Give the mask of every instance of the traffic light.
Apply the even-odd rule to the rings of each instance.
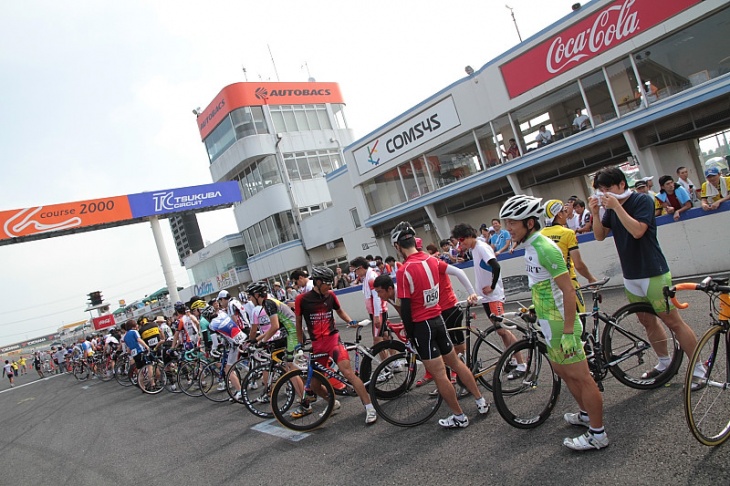
[[[95,291],[88,294],[90,305],[92,307],[101,305],[103,302],[103,297],[100,291]]]

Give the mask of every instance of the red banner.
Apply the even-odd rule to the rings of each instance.
[[[700,0],[616,0],[604,8],[500,67],[510,98],[513,98],[565,72],[630,39],[652,27],[701,2]]]
[[[93,318],[93,325],[95,330],[99,330],[114,326],[115,324],[115,319],[113,315],[109,314],[109,315],[100,316],[100,317]]]

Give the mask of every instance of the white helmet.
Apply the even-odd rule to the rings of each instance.
[[[502,207],[499,214],[500,219],[524,220],[533,217],[539,219],[543,212],[542,198],[538,198],[526,195],[516,195],[509,198]]]

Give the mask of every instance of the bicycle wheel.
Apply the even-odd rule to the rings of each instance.
[[[359,375],[360,379],[366,384],[371,378],[372,371],[384,360],[379,354],[384,353],[386,358],[393,353],[400,353],[406,350],[405,345],[402,341],[396,340],[386,340],[375,344],[368,352],[374,357],[372,358],[366,354],[362,355],[362,360],[360,364]]]
[[[692,363],[698,362],[703,364],[707,370],[705,379],[695,385],[696,389],[692,390],[694,366],[688,366],[685,379],[684,398],[686,421],[694,437],[701,443],[707,446],[717,446],[723,444],[730,435],[730,375],[728,357],[728,332],[721,326],[715,325],[710,328],[700,339],[692,358]]]
[[[124,357],[125,358],[119,358],[116,363],[114,372],[114,376],[117,382],[121,385],[127,387],[133,384],[129,378],[129,373],[130,363],[128,358]]]
[[[192,397],[199,397],[203,395],[199,385],[199,378],[202,367],[201,362],[197,360],[193,361],[187,361],[181,364],[178,369],[177,382],[178,388],[185,394]]]
[[[318,371],[312,371],[309,390],[306,397],[296,396],[294,390],[303,388],[303,386],[295,386],[296,380],[301,380],[302,384],[307,382],[307,371],[293,370],[284,374],[274,385],[271,396],[271,407],[276,419],[284,426],[295,431],[309,431],[321,426],[328,418],[334,407],[335,396],[334,389],[325,376]]]
[[[166,380],[166,376],[164,372],[162,363],[156,361],[148,365],[143,366],[137,373],[137,381],[140,388],[144,393],[151,394],[156,394],[161,392],[165,388]]]
[[[472,347],[471,362],[471,370],[475,377],[487,390],[492,391],[494,373],[497,363],[504,352],[505,348],[504,343],[495,326],[493,326],[472,336],[475,340]],[[517,340],[522,340],[525,336],[525,331],[520,328],[510,331],[516,335]]]
[[[537,427],[547,420],[559,397],[561,386],[561,380],[553,370],[547,356],[546,346],[543,342],[523,340],[514,344],[507,349],[498,362],[494,373],[493,390],[495,404],[500,414],[507,423],[515,428],[528,429]],[[514,356],[520,352],[526,366],[525,374],[516,378],[514,374],[515,369],[511,363]]]
[[[239,388],[250,370],[250,366],[251,362],[250,358],[247,356],[236,361],[229,369],[226,374],[226,382],[227,392],[230,398],[235,402],[243,404],[243,400],[242,395],[237,397],[237,393],[241,391]]]
[[[90,368],[86,363],[82,362],[78,362],[74,368],[74,375],[77,380],[82,381],[87,380],[90,376]]]
[[[112,363],[110,359],[105,359],[97,365],[97,371],[96,375],[101,381],[105,382],[110,381],[113,377],[114,372],[112,368]]]
[[[242,395],[241,400],[248,410],[256,416],[264,418],[270,418],[274,417],[271,405],[271,394],[273,386],[287,371],[282,364],[276,364],[272,367],[266,364],[259,364],[250,370],[241,383],[242,385]],[[289,401],[280,404],[280,408],[288,411],[296,395],[295,395],[293,388],[285,390],[284,395]]]
[[[657,316],[652,307],[646,303],[632,303],[617,310],[604,328],[602,337],[604,357],[609,366],[610,372],[622,383],[632,388],[644,390],[658,388],[670,381],[677,373],[682,361],[683,355],[675,336]],[[657,347],[663,348],[662,354],[666,353],[672,360],[663,372],[656,372],[654,366],[660,361],[652,343]],[[656,337],[650,341],[646,329],[639,319],[655,320]]]
[[[374,407],[380,416],[391,424],[404,427],[412,427],[426,422],[435,415],[443,399],[440,394],[429,396],[434,387],[430,386],[415,387],[414,383],[425,375],[425,367],[416,354],[399,353],[386,359],[375,369],[373,376],[379,376],[399,361],[407,359],[407,368],[404,372],[393,374],[389,380],[378,384],[376,380],[371,380],[369,387],[370,396]]]
[[[201,370],[199,378],[199,386],[203,395],[210,400],[216,402],[227,402],[229,398],[225,381],[225,372],[221,369],[222,365],[219,361],[206,364]]]
[[[169,362],[165,365],[164,370],[166,377],[166,383],[165,388],[168,392],[173,393],[182,393],[182,391],[179,387],[177,383],[178,365],[178,361],[173,360]]]

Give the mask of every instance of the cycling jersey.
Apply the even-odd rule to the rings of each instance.
[[[156,323],[152,321],[145,324],[139,329],[139,333],[141,337],[149,347],[154,348],[162,339],[162,335]]]
[[[94,352],[91,343],[88,341],[84,341],[81,345],[82,355],[85,357],[89,357],[93,356]]]
[[[570,256],[570,251],[573,250],[578,249],[578,243],[576,235],[574,231],[559,225],[552,225],[541,230],[541,233],[552,240],[558,247],[561,251],[570,275],[571,279],[577,279],[573,262]]]
[[[141,353],[144,349],[142,345],[138,341],[140,338],[140,333],[136,330],[128,330],[124,337],[124,342],[127,347],[129,351],[130,356],[134,357]]]
[[[287,351],[293,351],[297,344],[297,340],[295,320],[295,314],[289,306],[273,298],[268,298],[264,301],[262,306],[257,307],[254,313],[253,320],[254,324],[258,324],[261,332],[264,333],[270,328],[270,316],[277,315],[279,323],[279,332],[272,337],[270,341],[280,338],[287,337]]]
[[[184,342],[187,348],[191,348],[199,345],[199,334],[197,328],[190,317],[185,315],[178,319],[178,323],[177,330],[184,335]]]
[[[246,340],[247,336],[229,316],[224,313],[220,313],[217,317],[213,319],[209,326],[210,330],[224,337],[225,340],[229,347],[236,346],[243,343]]]
[[[503,302],[505,299],[504,291],[501,277],[497,279],[496,285],[491,293],[484,294],[482,289],[487,286],[492,287],[494,276],[493,269],[488,262],[496,258],[494,251],[488,244],[477,240],[472,252],[474,263],[475,282],[476,282],[475,290],[478,296],[481,296],[485,302],[499,301]]]
[[[298,295],[295,301],[295,314],[301,316],[306,324],[308,330],[312,341],[337,334],[333,312],[340,309],[339,301],[334,293],[330,290],[325,296],[313,290]]]
[[[426,253],[422,252],[415,252],[407,257],[403,265],[397,272],[397,296],[401,299],[411,299],[412,322],[420,322],[440,316],[441,310],[439,303],[439,276],[438,261]]]

